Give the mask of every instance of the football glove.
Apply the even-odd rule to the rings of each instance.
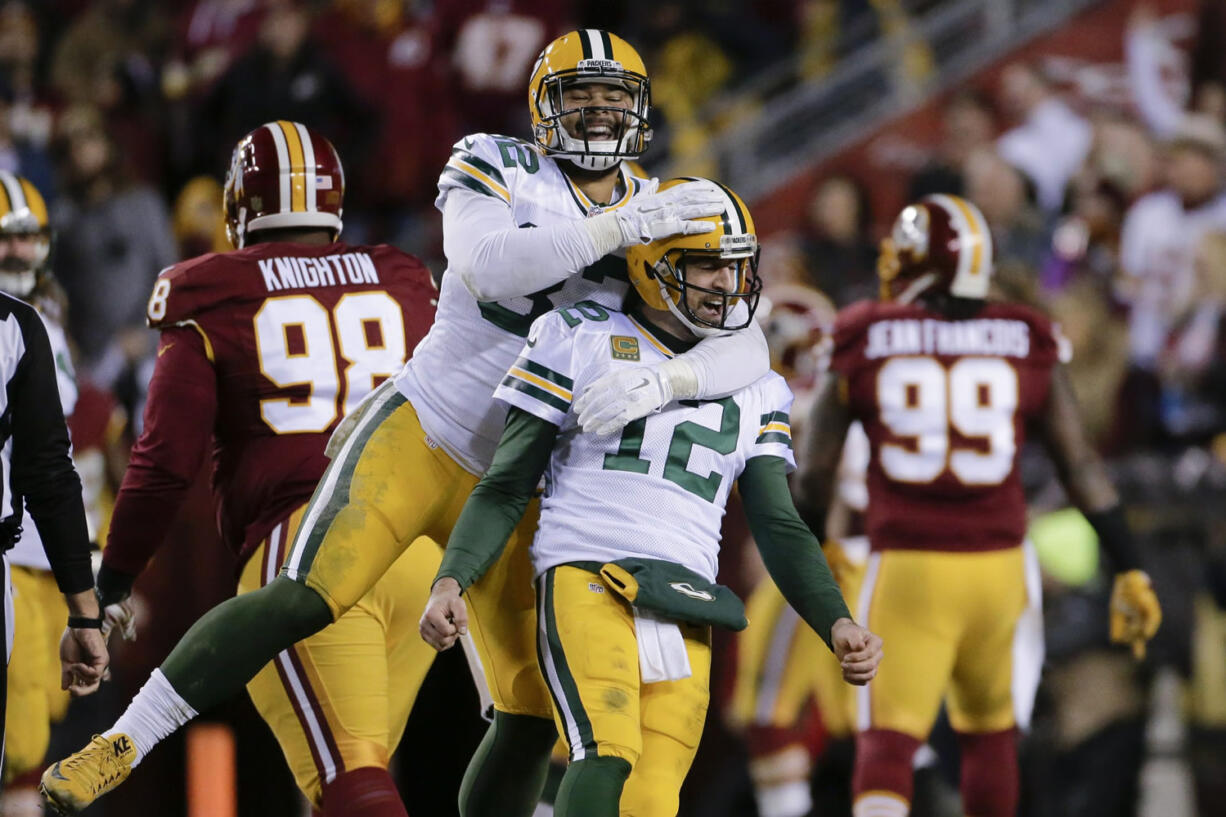
[[[1142,571],[1133,569],[1116,575],[1110,601],[1110,639],[1112,643],[1127,643],[1131,645],[1134,657],[1139,661],[1145,657],[1146,643],[1156,632],[1161,622],[1161,608],[1148,576]]]
[[[116,629],[125,641],[136,641],[136,629],[135,612],[131,597],[118,603],[107,605],[103,610],[103,621],[101,632],[104,640],[108,640],[111,632]]]
[[[582,431],[605,436],[616,434],[627,424],[657,411],[672,399],[673,393],[671,381],[653,366],[642,366],[615,370],[602,376],[587,386],[573,405]]]
[[[652,241],[675,235],[694,235],[713,231],[716,225],[712,222],[693,220],[720,214],[725,206],[725,198],[713,185],[682,184],[660,193],[640,194],[618,209],[611,211],[615,216],[622,233],[623,247]]]

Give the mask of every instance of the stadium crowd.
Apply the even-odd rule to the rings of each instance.
[[[817,82],[849,51],[941,6],[940,0],[774,0],[756,3],[564,0],[0,0],[0,168],[28,178],[46,196],[54,236],[53,271],[63,287],[82,396],[72,422],[78,465],[91,496],[93,534],[104,540],[108,508],[139,426],[157,339],[145,326],[146,302],[158,271],[181,259],[228,247],[219,206],[228,153],[238,137],[271,118],[300,121],[332,139],[346,165],[345,240],[393,243],[424,258],[437,277],[444,267],[436,183],[454,140],[472,131],[527,135],[524,80],[543,44],[577,25],[614,30],[641,50],[650,73],[658,140],[643,160],[650,172],[679,168],[712,133],[702,107],[791,54],[800,54],[793,82]],[[1162,18],[1143,3],[1134,8],[1123,45],[1129,94],[1116,106],[1086,108],[1062,95],[1039,60],[1013,63],[991,84],[963,85],[942,97],[942,132],[894,196],[955,193],[979,205],[993,231],[999,287],[1006,297],[1039,306],[1058,322],[1075,351],[1069,368],[1088,430],[1113,471],[1164,607],[1165,622],[1143,663],[1107,643],[1107,583],[1089,527],[1068,506],[1042,456],[1023,461],[1044,572],[1047,660],[1033,728],[1022,745],[1022,815],[1133,815],[1154,792],[1193,791],[1202,816],[1226,803],[1226,518],[1219,498],[1226,485],[1226,30],[1221,3],[1202,0],[1183,78],[1169,76]],[[198,615],[233,590],[227,565],[193,557],[193,550],[219,551],[202,481],[165,554],[139,585],[141,640],[114,647],[114,684],[124,691],[76,702],[53,738],[53,756],[80,745]],[[832,173],[814,185],[804,230],[766,237],[762,271],[768,297],[788,283],[819,290],[835,308],[876,295],[878,242],[896,214],[873,211],[873,191],[852,174]],[[422,694],[433,705],[412,719],[398,766],[410,814],[445,814],[451,800],[434,792],[457,777],[482,731],[461,659],[445,655]],[[706,738],[683,796],[682,813],[706,817],[753,813],[743,738],[713,707]],[[271,738],[244,699],[210,714],[235,725],[240,741],[240,802],[262,814],[292,814],[300,808]],[[183,813],[182,756],[164,751],[144,774],[90,813]],[[915,813],[947,815],[956,784],[956,746],[939,728]],[[834,311],[820,306],[815,327],[765,319],[780,362],[818,340]],[[818,764],[818,814],[848,813],[844,778]],[[921,42],[905,58],[908,75],[923,88],[934,79]],[[712,698],[728,697],[734,659],[716,650]],[[733,588],[750,589],[734,546],[720,574]],[[420,743],[449,730],[457,758]],[[10,792],[0,815],[37,814]],[[820,744],[811,730],[795,739],[815,754]]]

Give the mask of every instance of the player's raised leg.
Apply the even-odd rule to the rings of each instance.
[[[330,624],[364,596],[411,542],[440,522],[455,495],[467,495],[476,479],[427,442],[410,403],[388,382],[373,395],[317,489],[281,575],[260,590],[230,599],[206,614],[184,636],[113,727],[79,753],[54,766],[44,775],[43,788],[49,800],[64,812],[75,812],[118,785],[156,744],[202,711],[232,696],[282,651]],[[122,757],[121,769],[113,768],[113,757]]]

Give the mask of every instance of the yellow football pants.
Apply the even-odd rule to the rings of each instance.
[[[38,767],[43,761],[49,744],[51,724],[64,718],[69,702],[69,693],[60,689],[59,643],[66,626],[68,610],[51,572],[20,566],[11,566],[14,610],[14,642],[8,669],[7,694],[7,737],[5,774],[9,778]]]
[[[1032,614],[1037,613],[1037,568],[1028,549],[1019,547],[985,552],[952,552],[889,550],[871,555],[860,599],[859,621],[883,638],[888,653],[872,683],[858,689],[857,727],[898,731],[925,742],[944,699],[947,704],[951,724],[958,733],[989,733],[1026,724],[1042,657],[1041,620],[1036,633]]]
[[[477,478],[465,470],[425,434],[411,405],[389,381],[380,386],[350,420],[348,433],[316,490],[285,562],[284,571],[289,578],[306,583],[323,597],[337,619],[373,588],[412,542],[424,536],[444,545]],[[528,549],[536,524],[538,506],[534,501],[500,559],[466,594],[469,616],[469,631],[481,666],[473,669],[484,676],[496,708],[507,713],[551,717],[548,693],[537,669],[535,647],[535,606]]]
[[[853,735],[855,724],[855,687],[844,682],[838,661],[818,634],[805,624],[788,604],[773,581],[767,576],[758,585],[747,599],[746,612],[750,626],[737,635],[737,664],[733,695],[730,706],[730,721],[741,727],[752,725],[785,728],[796,726],[808,702],[812,699],[817,704],[825,730],[835,738]],[[854,609],[864,571],[862,565],[841,575],[841,589],[849,607]]]
[[[677,812],[680,788],[692,763],[703,731],[708,704],[711,654],[709,628],[681,625],[692,671],[691,678],[642,685],[632,607],[606,584],[601,576],[575,566],[565,565],[548,570],[537,581],[540,626],[539,641],[541,669],[553,698],[555,722],[569,745],[571,762],[594,756],[623,758],[633,766],[619,804],[622,817],[674,817]]]
[[[313,803],[319,806],[323,785],[345,771],[371,766],[385,768],[402,735],[414,701],[436,652],[417,635],[417,621],[429,595],[429,586],[441,560],[441,548],[425,538],[404,552],[372,588],[328,627],[278,655],[247,686],[258,713],[267,721],[281,746],[298,786]],[[259,589],[277,576],[305,509],[300,509],[273,530],[245,566],[238,585],[239,594]]]

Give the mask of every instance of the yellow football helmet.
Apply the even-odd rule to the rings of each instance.
[[[50,251],[51,239],[47,207],[41,194],[29,180],[8,171],[0,171],[0,235],[29,237],[35,239],[35,250],[32,258],[23,259],[11,254],[0,260],[0,290],[20,299],[28,298],[37,285],[42,274]]]
[[[535,141],[547,154],[567,159],[583,169],[599,171],[609,169],[624,159],[635,159],[643,153],[652,135],[648,120],[650,104],[648,79],[643,61],[635,49],[618,36],[598,29],[584,29],[564,34],[545,47],[534,65],[529,84],[529,105]],[[577,83],[597,83],[621,86],[631,96],[630,108],[610,106],[588,106],[566,109],[563,102],[563,89]],[[614,138],[597,140],[572,135],[562,123],[563,117],[578,114],[581,122],[594,111],[608,111],[620,114],[620,127]]]
[[[752,217],[743,200],[729,188],[712,180],[693,177],[683,177],[664,181],[658,189],[663,191],[682,184],[714,185],[724,196],[727,204],[721,214],[701,219],[716,224],[715,231],[693,235],[677,235],[628,248],[626,256],[629,278],[641,298],[651,308],[670,311],[698,336],[743,329],[751,323],[761,294],[762,281],[758,274],[759,246]],[[703,256],[736,261],[735,283],[730,293],[702,287],[686,281],[686,264],[689,259]],[[693,312],[687,296],[689,290],[700,292],[719,304],[717,320],[709,320]],[[736,304],[742,300],[748,308],[744,320],[730,325],[728,321]]]

